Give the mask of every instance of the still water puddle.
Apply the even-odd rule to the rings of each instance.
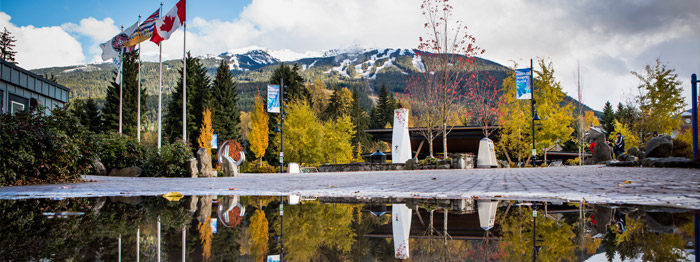
[[[118,197],[0,201],[1,216],[0,261],[184,261],[287,261],[451,261],[533,261],[533,255],[537,261],[694,261],[694,213],[689,210],[659,207],[598,205],[580,203],[469,199],[391,199],[307,198],[296,196],[181,196],[174,194],[158,197]]]

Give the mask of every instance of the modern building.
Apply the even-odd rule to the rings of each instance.
[[[64,106],[69,100],[70,89],[31,72],[9,62],[0,59],[0,113],[8,113],[13,114],[20,111],[32,108],[43,108],[47,114],[55,108]]]

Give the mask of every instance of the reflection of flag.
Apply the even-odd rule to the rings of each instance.
[[[108,41],[104,43],[100,44],[100,46],[103,51],[102,55],[102,59],[105,60],[111,59],[117,57],[124,52],[129,52],[133,51],[133,48],[126,49],[124,44],[132,33],[135,31],[138,26],[138,23],[135,24],[123,31],[118,34]]]
[[[130,35],[124,46],[128,47],[132,47],[146,40],[149,40],[152,36],[156,21],[159,18],[160,8],[159,8],[142,23],[138,27],[135,32]]]
[[[164,17],[157,19],[155,25],[155,29],[152,34],[151,41],[159,45],[161,41],[169,39],[170,35],[175,31],[181,26],[182,26],[186,19],[186,7],[185,0],[180,0]]]

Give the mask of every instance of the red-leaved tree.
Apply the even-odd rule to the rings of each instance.
[[[444,157],[447,157],[447,136],[453,127],[448,125],[449,117],[462,106],[470,84],[475,80],[476,68],[474,63],[477,55],[482,55],[485,51],[475,44],[475,38],[467,32],[467,27],[462,25],[461,21],[452,19],[452,13],[453,7],[449,4],[449,0],[424,0],[421,6],[426,22],[423,27],[427,30],[424,36],[419,38],[420,42],[415,54],[421,62],[417,63],[420,74],[407,83],[407,94],[411,96],[420,94],[424,97],[412,97],[411,100],[422,99],[424,100],[412,102],[412,110],[416,116],[424,115],[420,108],[414,105],[422,103],[429,108],[424,109],[435,121],[429,121],[423,124],[438,124],[434,126],[423,126],[427,129],[438,130],[437,135],[442,135]]]
[[[467,91],[465,93],[465,101],[467,118],[470,119],[482,128],[483,135],[488,138],[500,118],[502,114],[500,106],[502,102],[499,96],[499,92],[497,86],[497,81],[488,72],[485,71],[475,74],[474,81],[467,87]]]

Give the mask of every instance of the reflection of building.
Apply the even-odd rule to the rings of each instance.
[[[0,59],[0,113],[13,113],[37,106],[42,106],[46,107],[46,113],[57,107],[62,107],[69,99],[70,90],[66,87],[58,84],[26,70],[18,66]]]

